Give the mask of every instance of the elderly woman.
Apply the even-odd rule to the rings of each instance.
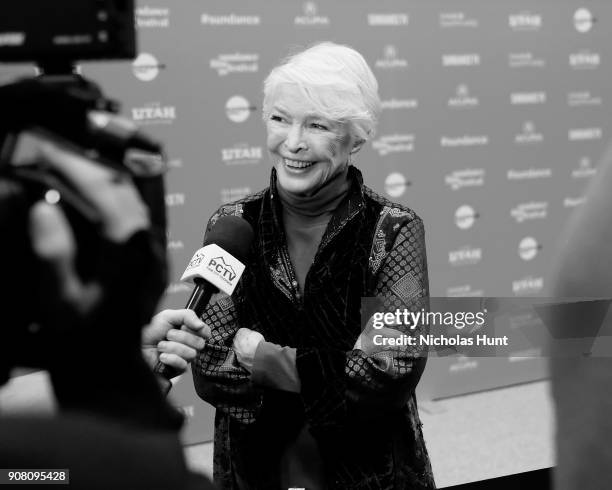
[[[361,297],[382,297],[390,310],[408,303],[419,310],[427,305],[428,281],[422,220],[411,210],[383,199],[363,184],[361,173],[351,164],[356,154],[373,134],[380,107],[377,82],[363,57],[350,47],[323,42],[293,56],[272,70],[265,81],[263,111],[272,168],[269,188],[221,208],[210,218],[209,227],[222,215],[239,215],[251,224],[255,233],[251,257],[234,296],[215,302],[201,318],[211,327],[212,337],[196,359],[193,370],[197,394],[216,407],[214,471],[215,482],[223,489],[331,488],[414,489],[435,488],[413,392],[425,365],[425,356],[417,349],[376,347],[370,334],[362,333]]]

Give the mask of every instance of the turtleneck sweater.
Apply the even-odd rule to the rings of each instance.
[[[277,184],[277,191],[282,207],[282,217],[290,259],[299,285],[299,291],[303,293],[307,273],[314,259],[323,235],[333,213],[348,193],[350,186],[348,179],[348,166],[326,182],[315,192],[308,196],[295,194],[287,191]]]

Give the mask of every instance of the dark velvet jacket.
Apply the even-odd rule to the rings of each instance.
[[[222,215],[240,215],[253,226],[255,237],[246,270],[233,296],[210,306],[202,318],[211,326],[213,336],[192,367],[197,394],[216,407],[214,472],[216,484],[225,489],[279,489],[279,460],[287,446],[305,425],[316,441],[323,463],[328,489],[424,489],[435,488],[413,391],[425,365],[426,353],[413,346],[388,349],[369,355],[353,346],[363,330],[361,297],[381,297],[387,312],[406,305],[419,310],[428,306],[428,282],[423,223],[412,210],[388,201],[363,185],[361,174],[352,166],[348,176],[353,181],[348,195],[332,216],[300,293],[286,245],[274,171],[269,188],[240,201],[222,206],[209,222],[208,229]],[[239,365],[231,348],[235,332],[242,327],[261,332],[267,341],[297,349],[296,366],[302,387],[299,394],[259,387],[252,383],[248,372]]]

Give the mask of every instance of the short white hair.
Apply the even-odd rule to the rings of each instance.
[[[271,71],[264,83],[263,118],[267,120],[270,114],[270,99],[278,85],[284,83],[293,83],[297,85],[320,114],[330,120],[348,123],[351,132],[359,139],[366,140],[374,135],[381,108],[377,80],[362,55],[351,47],[330,42],[322,42],[288,57]]]

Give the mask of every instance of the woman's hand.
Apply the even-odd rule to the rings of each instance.
[[[240,365],[250,372],[252,372],[254,358],[257,347],[261,341],[265,340],[261,333],[245,328],[240,328],[235,335],[232,348],[235,352]]]
[[[182,372],[186,369],[188,364],[194,360],[198,352],[204,348],[206,339],[210,338],[210,328],[196,316],[195,312],[186,309],[172,310],[167,309],[154,316],[150,324],[142,330],[142,342],[143,354],[147,363],[153,368],[159,361]]]

